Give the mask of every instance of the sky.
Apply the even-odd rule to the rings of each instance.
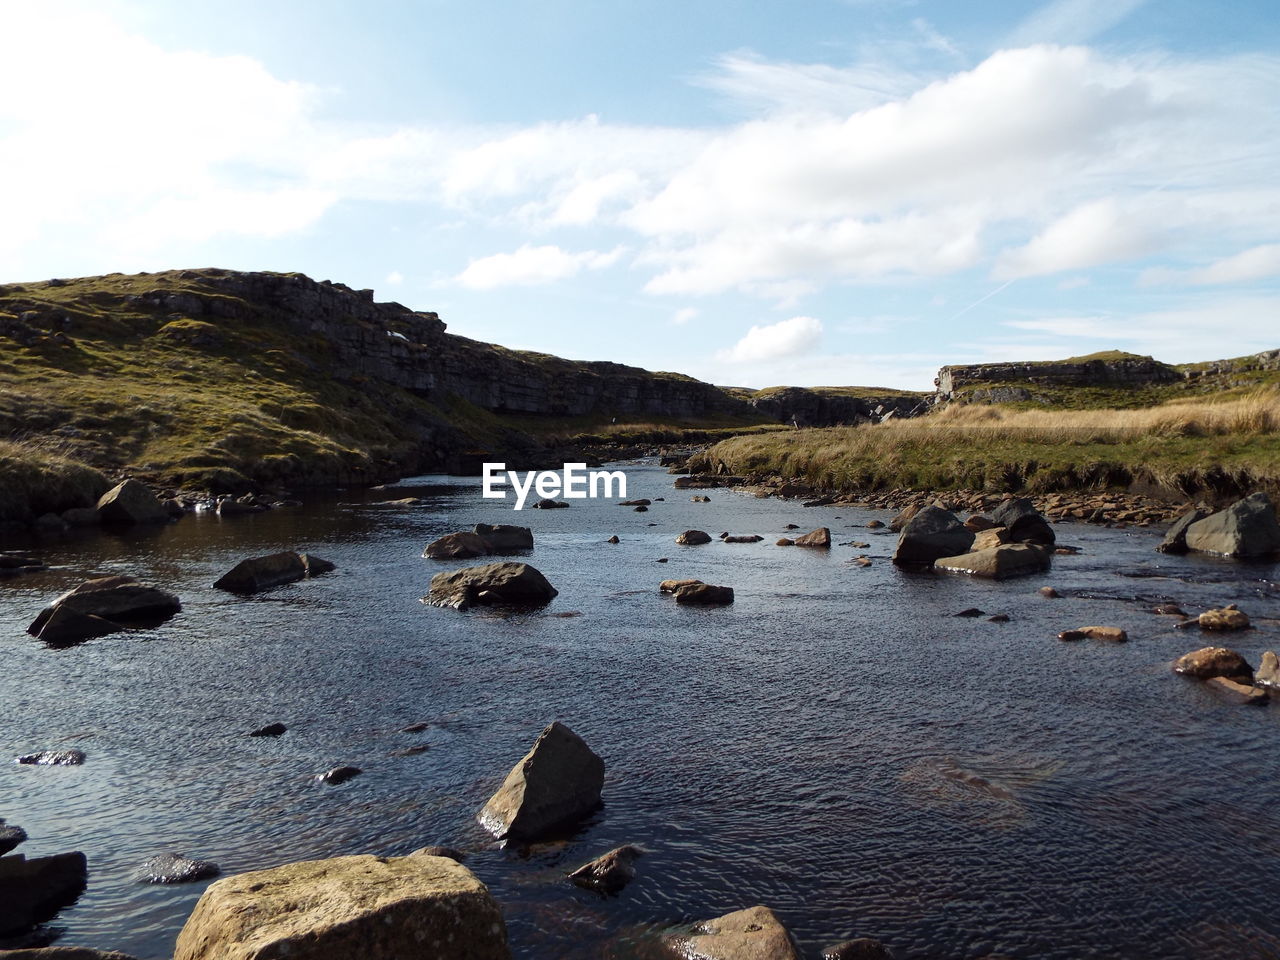
[[[795,0],[791,2],[462,0],[0,0],[0,282],[205,266],[307,273],[442,315],[451,332],[520,349],[682,372],[723,385],[872,385],[925,390],[943,363],[1052,359],[1117,348],[1176,362],[1232,357],[1280,347],[1280,11],[1273,0],[989,0]]]

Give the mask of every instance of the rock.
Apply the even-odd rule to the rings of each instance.
[[[922,506],[921,504],[911,504],[906,507],[891,520],[889,524],[889,529],[893,532],[900,533],[906,525],[920,510]]]
[[[84,853],[76,852],[27,860],[23,854],[13,854],[0,858],[0,937],[26,932],[37,924],[51,919],[64,907],[74,902],[85,888],[87,876],[87,862]]]
[[[1209,514],[1198,509],[1193,509],[1178,520],[1170,527],[1161,543],[1155,548],[1160,552],[1170,554],[1186,554],[1189,550],[1186,539],[1187,531],[1192,524],[1206,518]]]
[[[1219,676],[1252,683],[1253,671],[1247,661],[1238,653],[1227,648],[1217,647],[1205,647],[1184,655],[1175,662],[1174,669],[1177,673],[1198,679],[1208,679]]]
[[[27,633],[53,644],[70,643],[122,629],[127,625],[146,624],[165,620],[181,610],[181,604],[176,596],[152,586],[140,583],[130,576],[111,576],[86,581],[54,600],[27,628]],[[63,612],[79,616],[57,615]]]
[[[695,579],[669,579],[661,582],[658,590],[662,593],[674,593],[679,589],[684,587],[703,583],[703,581]]]
[[[690,498],[691,502],[697,502],[704,503],[711,502],[710,496],[696,495]]]
[[[24,829],[15,825],[7,825],[4,820],[0,817],[0,857],[8,853],[27,840],[28,836]]]
[[[286,724],[275,722],[250,732],[248,737],[277,737],[283,735],[287,730]]]
[[[65,533],[70,527],[63,518],[58,514],[50,512],[42,515],[36,518],[34,525],[40,532],[48,534],[57,533]]]
[[[919,511],[902,530],[892,559],[898,565],[928,564],[940,558],[957,556],[966,552],[972,544],[974,536],[951,512],[936,506],[928,506]]]
[[[785,525],[784,529],[788,530],[792,530],[799,529],[799,525],[794,523],[789,523]]]
[[[795,541],[789,538],[782,537],[778,539],[775,543],[776,546],[795,546]]]
[[[425,548],[423,557],[441,559],[467,559],[489,555],[490,551],[484,539],[472,532],[454,532],[446,535],[434,541]]]
[[[1010,622],[1010,617],[1006,614],[997,614],[987,618],[987,621],[993,623],[1005,623]]]
[[[893,960],[893,955],[884,944],[877,940],[870,938],[856,938],[827,948],[823,951],[822,960]]]
[[[364,855],[303,862],[232,876],[215,882],[205,891],[178,937],[173,960],[260,960],[283,957],[293,960],[400,960],[427,956],[439,960],[510,960],[502,913],[484,885],[464,866],[448,858],[416,855],[389,858]]]
[[[154,884],[172,884],[192,882],[217,876],[221,871],[217,864],[210,861],[191,859],[179,854],[165,853],[150,858],[144,863],[139,876],[140,882]]]
[[[527,606],[548,604],[559,593],[537,569],[527,564],[515,562],[501,562],[436,574],[430,582],[429,594],[422,600],[432,605],[464,610],[476,605],[514,605]]]
[[[794,543],[797,546],[801,546],[819,548],[829,548],[831,545],[831,538],[830,529],[823,527],[814,530],[809,533],[795,538]]]
[[[982,515],[972,515],[964,521],[964,525],[973,532],[979,533],[985,530],[995,528],[999,526],[994,520]]]
[[[1186,531],[1186,545],[1191,550],[1238,558],[1261,558],[1280,552],[1280,524],[1267,494],[1259,492],[1251,495],[1222,511],[1190,524]]]
[[[221,517],[236,516],[254,514],[265,512],[266,507],[253,501],[225,498],[218,501],[215,513]]]
[[[647,512],[649,508],[644,505],[640,505],[633,508],[635,512]]]
[[[1262,656],[1260,665],[1254,676],[1253,682],[1258,686],[1271,689],[1280,689],[1280,661],[1274,651],[1265,651]]]
[[[768,907],[755,906],[700,923],[693,933],[685,937],[673,937],[673,945],[680,956],[708,960],[801,960],[801,954],[792,936]]]
[[[710,543],[712,539],[710,535],[704,531],[691,529],[683,532],[675,539],[676,543],[682,545],[700,545]]]
[[[853,559],[852,562],[862,567],[870,566],[872,562],[870,558],[865,556],[860,556]]]
[[[1167,615],[1183,617],[1184,618],[1188,616],[1182,608],[1174,603],[1161,603],[1152,608],[1152,613],[1159,615]]]
[[[534,540],[531,528],[508,524],[493,525],[481,523],[475,525],[474,534],[480,537],[487,547],[490,554],[497,555],[507,555],[534,549]]]
[[[454,848],[444,846],[434,845],[421,848],[412,852],[409,856],[422,856],[443,857],[462,863],[466,857],[465,853]]]
[[[101,496],[96,505],[102,523],[123,525],[130,524],[167,523],[170,519],[169,513],[148,487],[136,480],[127,479]]]
[[[427,722],[417,722],[404,727],[398,732],[405,733],[414,733],[426,731],[431,727],[431,723]]]
[[[1012,543],[951,557],[940,558],[934,561],[934,569],[952,573],[960,573],[978,577],[1000,580],[1041,573],[1049,569],[1051,556],[1043,546],[1031,543]]]
[[[953,616],[963,618],[976,618],[984,615],[984,611],[977,608],[968,608],[953,615]]]
[[[644,852],[632,845],[623,845],[608,852],[568,874],[569,879],[577,885],[608,895],[618,894],[635,876],[636,872],[634,863]]]
[[[620,502],[617,505],[629,507],[649,506],[652,502],[650,499],[634,499]]]
[[[866,528],[871,529],[879,529],[885,527],[884,522],[877,519],[874,519],[866,523]]]
[[[1086,638],[1106,642],[1127,642],[1128,638],[1126,631],[1120,628],[1107,626],[1087,626],[1078,628],[1077,632],[1081,633]]]
[[[734,590],[730,587],[713,585],[701,583],[680,587],[673,592],[678,604],[695,605],[726,605],[734,603]]]
[[[976,533],[970,549],[976,551],[988,549],[1015,542],[1007,527],[992,527]]]
[[[721,537],[722,541],[726,543],[753,543],[762,541],[764,537],[757,535],[726,535]]]
[[[1085,639],[1085,635],[1083,631],[1075,629],[1063,630],[1058,635],[1058,639],[1064,641],[1076,641]]]
[[[779,498],[788,499],[801,498],[811,496],[814,492],[813,488],[807,484],[792,482],[788,482],[777,488],[776,494]]]
[[[15,759],[15,763],[26,765],[48,765],[69,766],[82,765],[86,758],[85,752],[77,749],[70,749],[66,750],[49,750],[20,756]]]
[[[1054,588],[1050,586],[1042,586],[1038,591],[1042,596],[1053,599],[1060,598],[1061,594]]]
[[[230,592],[244,594],[258,592],[277,586],[294,582],[336,569],[332,563],[315,556],[288,551],[243,560],[213,584],[215,588]]]
[[[992,519],[997,525],[1008,528],[1011,537],[1014,542],[1029,542],[1052,546],[1056,537],[1050,525],[1039,512],[1029,498],[1016,498],[1003,502],[992,514]]]
[[[333,768],[323,773],[316,775],[313,779],[318,782],[328,785],[340,785],[360,775],[363,771],[357,767],[346,765]]]
[[[62,520],[70,527],[87,527],[99,525],[102,521],[100,513],[96,507],[83,507],[64,510],[61,515]]]
[[[551,509],[568,508],[570,504],[564,501],[558,501],[548,498],[544,498],[531,505],[533,509]]]
[[[480,823],[497,838],[525,842],[535,841],[553,832],[572,827],[600,806],[605,764],[580,737],[557,720],[543,730],[529,751],[510,771],[501,787],[489,800],[479,814]]]
[[[1250,685],[1241,683],[1226,677],[1219,676],[1207,679],[1205,686],[1221,698],[1229,702],[1239,704],[1264,704],[1269,700],[1269,695],[1266,691]]]
[[[1198,623],[1201,629],[1213,631],[1231,631],[1247,629],[1250,625],[1250,619],[1232,603],[1224,608],[1206,610],[1198,616]]]
[[[46,567],[43,561],[35,555],[26,553],[7,551],[9,552],[0,552],[0,577],[10,576],[42,569]]]
[[[619,538],[615,535],[609,538],[606,542],[610,544],[614,544],[615,545],[621,542]]]
[[[54,946],[48,947],[8,950],[0,950],[1,960],[137,960],[134,957],[114,951],[104,951],[81,947],[63,947]]]

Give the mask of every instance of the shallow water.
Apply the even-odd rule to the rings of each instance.
[[[347,853],[401,854],[431,843],[457,846],[503,906],[515,956],[533,958],[653,957],[655,936],[677,924],[762,902],[776,909],[812,958],[835,940],[874,935],[906,958],[1223,958],[1280,956],[1280,803],[1279,708],[1231,707],[1168,669],[1178,654],[1223,641],[1252,661],[1280,645],[1280,568],[1155,554],[1157,531],[1058,524],[1058,541],[1082,547],[1047,574],[1000,584],[895,569],[888,561],[896,536],[864,527],[888,513],[764,500],[720,489],[696,504],[655,466],[628,467],[629,497],[667,497],[644,513],[594,500],[564,510],[520,512],[480,498],[478,481],[434,476],[251,517],[190,516],[165,529],[45,540],[36,544],[54,569],[0,583],[0,757],[72,745],[89,754],[82,768],[0,767],[0,815],[28,830],[28,856],[83,849],[90,861],[89,890],[51,925],[66,943],[119,949],[147,960],[170,957],[175,936],[207,882],[174,887],[141,886],[133,876],[147,857],[168,849],[219,862],[226,873]],[[518,851],[493,844],[473,817],[547,722],[564,720],[606,760],[605,807],[567,841]],[[481,521],[529,524],[538,544],[529,558],[561,592],[546,610],[507,616],[430,608],[419,602],[433,573],[469,563],[420,558],[430,540]],[[53,651],[22,632],[43,605],[84,577],[129,572],[179,594],[185,610],[165,625]],[[241,558],[283,549],[309,550],[338,564],[337,572],[245,599],[211,589],[212,581]],[[636,880],[617,898],[602,899],[563,880],[566,871],[623,842],[646,848]],[[1218,642],[1148,611],[1167,599],[1197,610],[1236,601],[1260,627]],[[682,608],[655,589],[667,577],[697,577],[738,591],[732,608]],[[773,546],[788,521],[872,545],[818,551]],[[676,547],[672,538],[686,528],[764,535],[763,543]],[[1058,631],[1085,624],[1121,625],[1129,644],[1059,643]],[[338,788],[313,783],[313,774],[348,763],[366,772]],[[1012,617],[1005,625],[951,616],[969,606]],[[243,733],[275,720],[290,727],[280,739],[247,739]],[[376,507],[375,500],[426,496],[427,507]],[[846,562],[863,552],[875,560],[867,569]],[[1051,601],[1036,592],[1048,583],[1064,595]],[[425,720],[425,733],[397,732]]]

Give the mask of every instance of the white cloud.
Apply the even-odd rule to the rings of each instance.
[[[621,247],[607,253],[592,251],[571,253],[553,245],[532,246],[525,244],[512,253],[501,253],[473,260],[454,280],[462,286],[477,290],[483,290],[506,286],[545,284],[575,276],[583,270],[599,270],[614,264],[623,252]]]
[[[1114,199],[1107,198],[1078,206],[1050,224],[1022,247],[1005,251],[997,261],[994,272],[996,279],[1009,279],[1048,274],[1091,267],[1120,260],[1134,259],[1148,254],[1159,245],[1160,235],[1139,218],[1125,214]]]
[[[671,323],[675,325],[684,325],[695,319],[699,315],[700,311],[696,308],[690,307],[684,307],[676,311],[672,316]]]
[[[731,363],[750,363],[773,360],[810,353],[822,339],[823,326],[820,320],[805,316],[797,316],[769,325],[755,325],[731,348],[718,354],[717,359]]]
[[[403,284],[404,280],[403,274],[397,270],[393,270],[386,276],[385,281],[389,286],[399,286]]]
[[[1243,283],[1280,276],[1280,243],[1255,246],[1228,257],[1220,259],[1202,268],[1183,270],[1167,268],[1152,268],[1143,272],[1139,277],[1139,283],[1144,286],[1155,286],[1165,284],[1180,284],[1213,285]]]
[[[1054,0],[1040,8],[1017,27],[1008,39],[1009,45],[1020,46],[1038,43],[1083,43],[1103,33],[1120,23],[1144,4],[1147,0]]]

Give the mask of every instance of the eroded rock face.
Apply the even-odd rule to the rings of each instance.
[[[477,605],[499,605],[534,606],[549,603],[558,593],[541,572],[527,563],[501,562],[441,573],[431,579],[429,594],[422,600],[432,605],[465,610]]]
[[[1219,676],[1252,683],[1253,670],[1243,656],[1231,649],[1219,647],[1206,647],[1186,654],[1177,660],[1174,666],[1175,672],[1198,679],[1207,679]]]
[[[569,879],[579,886],[610,895],[619,893],[636,876],[635,861],[643,854],[640,849],[632,845],[624,845],[612,850],[568,874]]]
[[[898,565],[929,564],[942,557],[955,557],[968,551],[974,540],[974,534],[951,512],[933,504],[920,510],[906,525],[903,529],[892,559]]]
[[[942,571],[998,580],[1008,579],[1048,571],[1050,564],[1050,555],[1044,547],[1030,543],[1011,543],[935,560],[934,568]]]
[[[75,901],[86,886],[87,862],[83,853],[75,852],[45,857],[28,859],[21,853],[0,857],[0,936],[9,936],[24,932],[56,915],[59,910]]]
[[[558,721],[546,727],[528,752],[512,769],[499,789],[486,804],[478,816],[482,825],[499,839],[531,842],[556,831],[571,827],[600,806],[605,764],[576,733]]]
[[[709,960],[802,960],[798,947],[788,930],[767,906],[755,906],[702,922],[692,935],[672,939],[671,945],[680,956]]]
[[[169,513],[160,501],[148,487],[136,480],[127,479],[102,495],[97,504],[97,508],[101,523],[125,525],[152,523],[166,523],[170,521]]]
[[[316,556],[287,551],[277,553],[243,560],[214,583],[215,588],[242,594],[254,593],[335,570],[335,565]]]
[[[1238,558],[1264,558],[1280,552],[1280,524],[1277,520],[1274,508],[1266,494],[1259,492],[1251,495],[1224,510],[1190,524],[1186,531],[1185,543],[1190,550]]]
[[[225,878],[209,886],[176,940],[175,960],[265,960],[287,956],[291,960],[336,960],[340,958],[383,960],[430,957],[442,960],[510,960],[502,914],[486,888],[467,868],[449,858],[417,855],[385,858],[364,855],[297,863]]]

